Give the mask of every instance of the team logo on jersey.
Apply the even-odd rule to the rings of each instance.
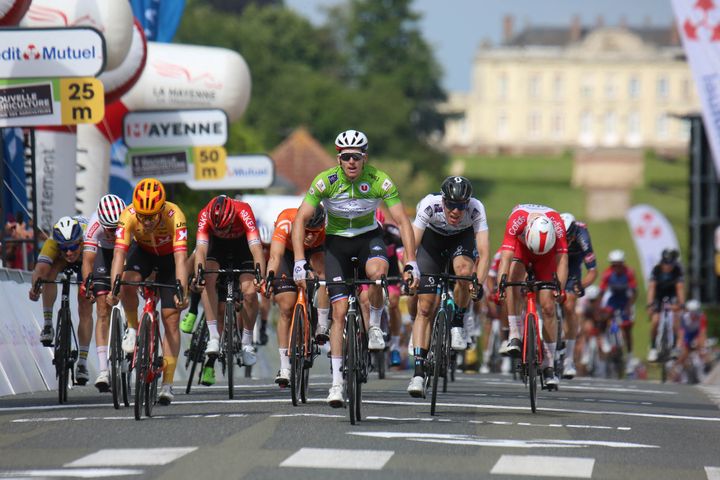
[[[289,220],[281,220],[276,226],[287,234],[290,234],[292,222]]]
[[[156,239],[156,245],[162,245],[170,242],[171,241],[171,237],[170,235],[166,235],[164,236],[158,236]]]
[[[434,206],[433,204],[434,211],[438,213],[443,212],[443,208],[441,204],[435,204]]]
[[[424,209],[424,213],[429,217],[433,215],[433,207],[431,206],[429,206]]]
[[[174,216],[175,212],[175,210],[174,209],[170,209],[167,214],[168,217],[170,218]]]
[[[332,174],[327,177],[330,184],[331,185],[333,185],[338,179],[338,175],[335,173]]]
[[[183,241],[187,241],[187,228],[181,228],[176,231],[175,240],[177,242]]]
[[[519,215],[518,217],[514,219],[507,232],[511,235],[517,235],[521,226],[524,228],[524,224],[525,224],[527,218],[523,215]]]
[[[393,185],[392,181],[389,179],[385,179],[382,184],[381,189],[382,187],[382,190],[387,192]]]
[[[90,228],[86,235],[86,237],[90,238],[93,236],[100,226],[101,225],[97,222],[95,222]]]
[[[359,189],[361,193],[368,193],[370,190],[370,186],[368,183],[364,182],[359,185]]]
[[[321,179],[317,181],[315,185],[320,192],[324,192],[324,191],[326,188],[326,186],[323,180]]]
[[[125,228],[123,227],[118,227],[115,232],[115,238],[118,239],[123,239],[124,237],[124,232]]]
[[[310,187],[309,191],[307,192],[311,195],[314,195],[315,193],[315,191],[313,187]]]

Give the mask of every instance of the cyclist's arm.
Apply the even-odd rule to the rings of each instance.
[[[678,301],[679,306],[683,306],[685,302],[685,294],[684,283],[681,279],[676,282],[676,294]]]
[[[591,268],[587,270],[587,273],[582,280],[581,284],[584,289],[593,284],[597,277],[597,269],[595,268]]]
[[[397,202],[387,208],[391,216],[398,226],[405,251],[404,256],[404,263],[407,264],[409,262],[416,260],[416,245],[418,244],[415,239],[415,235],[410,222],[406,214],[402,202]]]
[[[269,258],[267,266],[267,271],[270,272],[271,271],[277,274],[281,259],[285,252],[285,246],[284,242],[273,240],[270,246]]]
[[[32,275],[32,279],[29,294],[29,298],[33,301],[38,301],[39,295],[34,292],[34,286],[36,282],[40,279],[46,279],[50,273],[53,265],[43,262],[37,262],[34,267]]]
[[[649,283],[647,297],[647,303],[648,305],[652,305],[654,303],[655,299],[656,281],[651,279]]]
[[[83,251],[82,260],[82,268],[81,270],[83,279],[87,279],[93,271],[94,262],[97,254],[96,249],[95,251],[87,249]]]
[[[558,253],[557,256],[557,261],[556,272],[560,286],[563,289],[567,282],[568,272],[568,253]]]
[[[503,275],[508,275],[509,273],[510,267],[514,252],[511,250],[501,250],[501,256],[498,268],[497,278],[502,280]]]
[[[175,271],[176,279],[180,280],[182,286],[184,297],[187,297],[188,278],[187,265],[187,250],[177,250],[173,252],[174,259],[175,263]]]
[[[486,280],[489,267],[490,256],[489,241],[489,230],[478,231],[475,235],[476,246],[478,253],[478,258],[477,271],[478,282],[482,284]]]
[[[298,210],[294,221],[292,227],[291,235],[295,261],[305,260],[304,257],[304,248],[305,226],[306,222],[312,217],[315,207],[309,204],[306,197],[302,202]]]
[[[263,250],[262,244],[259,242],[248,245],[253,258],[253,269],[256,264],[259,264],[260,268],[260,275],[264,278],[266,271],[266,265]]]
[[[114,249],[113,259],[112,264],[110,277],[113,284],[117,275],[121,274],[123,270],[127,253],[127,252],[124,248],[120,248],[116,246]],[[109,296],[112,295],[112,284],[111,287],[111,292]]]
[[[194,256],[194,260],[193,271],[197,273],[198,266],[201,265],[205,268],[207,268],[206,262],[207,258],[208,248],[208,243],[197,243]]]

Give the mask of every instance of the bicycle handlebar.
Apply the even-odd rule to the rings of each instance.
[[[560,292],[560,286],[556,276],[553,281],[526,280],[514,282],[507,282],[507,274],[503,274],[498,287],[502,298],[504,298],[506,288],[515,286],[528,288],[532,290],[553,290],[556,292]]]
[[[472,297],[472,301],[479,301],[482,297],[482,293],[484,291],[478,280],[476,272],[474,272],[469,276],[453,275],[448,273],[426,274],[421,274],[421,279],[422,277],[429,278],[438,278],[442,280],[454,280],[467,281],[471,283],[473,288],[474,293]]]
[[[259,263],[256,263],[254,269],[248,269],[222,268],[210,270],[203,269],[202,263],[198,265],[198,271],[197,275],[198,279],[198,283],[201,285],[205,285],[204,276],[206,274],[253,274],[258,284],[262,284],[262,278]]]
[[[123,285],[142,287],[153,290],[162,289],[174,289],[180,304],[184,302],[184,294],[181,282],[177,278],[175,284],[166,284],[148,281],[132,281],[122,280],[120,274],[118,274],[113,285],[113,295],[116,296],[119,294],[120,288]]]
[[[74,274],[76,274],[75,270],[71,269],[66,269],[62,271],[64,277],[60,279],[50,280],[39,278],[36,281],[33,286],[33,290],[36,294],[40,292],[43,284],[62,284],[66,283],[78,285],[84,283],[78,279],[73,280],[72,281],[70,277]]]

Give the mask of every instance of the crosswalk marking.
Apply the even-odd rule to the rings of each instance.
[[[595,460],[592,458],[545,456],[522,455],[502,455],[492,469],[490,473],[494,474],[517,475],[552,477],[583,478],[591,478]]]
[[[99,468],[85,468],[81,469],[50,469],[44,470],[40,469],[5,471],[0,471],[0,478],[48,478],[52,477],[75,478],[96,478],[111,477],[133,475],[140,475],[144,473],[143,470],[125,469]]]
[[[125,449],[103,449],[64,465],[66,467],[93,467],[116,466],[140,466],[165,465],[183,456],[196,450],[199,447],[178,447],[176,448],[147,448]]]
[[[705,466],[705,470],[708,480],[720,480],[720,467],[709,466]]]
[[[387,462],[393,455],[395,451],[379,450],[362,450],[340,449],[314,448],[302,448],[296,452],[281,463],[280,467],[291,467],[314,468],[365,470],[381,470]]]

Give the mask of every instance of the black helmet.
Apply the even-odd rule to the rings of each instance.
[[[322,204],[319,204],[315,209],[313,216],[308,220],[306,224],[306,228],[311,229],[318,229],[324,226],[325,222],[326,213],[324,208]]]
[[[661,258],[661,262],[667,264],[671,264],[676,262],[679,256],[679,253],[676,249],[667,248],[662,251]]]
[[[466,177],[460,176],[450,176],[444,180],[441,186],[441,190],[443,199],[454,202],[465,202],[469,201],[472,195],[472,184]]]

